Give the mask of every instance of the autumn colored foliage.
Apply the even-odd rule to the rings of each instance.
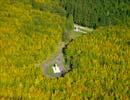
[[[90,33],[86,35],[80,36],[73,40],[66,46],[65,50],[64,55],[66,59],[66,63],[71,65],[74,69],[68,73],[63,77],[56,79],[57,78],[52,79],[44,76],[40,66],[37,66],[40,64],[48,58],[49,58],[58,51],[57,46],[62,40],[62,36],[66,22],[65,13],[57,0],[0,0],[0,99],[7,100],[15,100],[19,99],[28,100],[76,100],[99,99],[112,100],[114,99],[129,100],[130,96],[130,76],[130,29],[128,25],[120,24],[122,25],[114,26],[101,27]]]

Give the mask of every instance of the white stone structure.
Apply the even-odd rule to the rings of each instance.
[[[56,73],[61,73],[61,71],[59,67],[58,67],[56,63],[52,68],[53,68],[53,72]]]
[[[77,32],[85,33],[93,31],[94,30],[87,27],[85,27],[75,24],[74,25],[74,31]]]

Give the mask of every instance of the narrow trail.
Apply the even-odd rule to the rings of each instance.
[[[51,57],[49,58],[51,59],[48,59],[41,64],[41,68],[42,66],[44,76],[51,77],[49,78],[59,77],[63,76],[71,70],[72,70],[72,67],[69,65],[65,65],[65,61],[64,57],[63,50],[64,49],[68,46],[66,45],[69,45],[70,41],[67,43],[64,42],[60,43],[60,44],[58,48],[59,48],[59,52]],[[77,25],[76,23],[74,26],[75,27],[74,30],[75,32],[79,32],[87,34],[85,33],[90,32],[94,30],[92,29],[91,29]],[[60,68],[61,73],[54,73],[52,69],[52,67],[55,65],[53,64],[58,64],[59,70]]]

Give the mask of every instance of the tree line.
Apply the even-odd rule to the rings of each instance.
[[[130,9],[129,4],[130,6],[130,1],[128,0],[106,0],[108,1],[104,0],[59,0],[62,2],[63,6],[67,12],[67,14],[72,14],[74,18],[74,22],[81,25],[90,27],[94,27],[95,28],[99,26],[112,25],[110,24],[114,25],[120,22],[127,22],[127,19],[130,15]]]

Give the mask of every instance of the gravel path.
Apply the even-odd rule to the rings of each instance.
[[[43,70],[43,74],[46,76],[53,78],[54,77],[59,77],[66,73],[66,71],[67,73],[69,69],[70,69],[68,65],[67,69],[64,68],[66,68],[64,64],[63,49],[65,47],[65,43],[63,41],[58,48],[59,48],[59,53],[58,51],[57,55],[54,56],[47,60],[41,65]],[[74,24],[74,28],[75,27],[77,28],[73,30],[76,31],[83,33],[86,33],[94,30],[92,29],[88,29],[90,28],[80,26],[76,24]],[[61,73],[54,73],[52,69],[52,68],[54,64],[57,64],[61,71]],[[67,46],[69,43],[68,41]],[[83,28],[84,31],[82,31]],[[51,70],[51,72],[48,71]]]
[[[62,43],[62,46],[61,46],[59,51],[57,55],[53,57],[52,57],[44,62],[41,66],[42,66],[43,72],[45,76],[52,77],[59,77],[67,71],[64,66],[63,61],[64,63],[64,59],[63,55],[62,50],[64,47],[64,43]],[[55,64],[57,64],[61,71],[61,73],[52,73],[54,72],[49,73],[49,70],[52,70],[52,66]]]

